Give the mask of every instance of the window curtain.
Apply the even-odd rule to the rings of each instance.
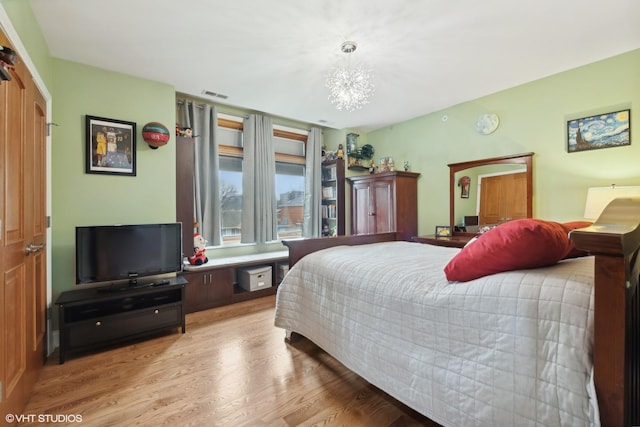
[[[321,128],[312,127],[309,132],[306,147],[305,189],[305,199],[304,208],[302,237],[319,237],[321,228],[321,161],[321,150],[323,143],[323,138]]]
[[[266,243],[277,239],[277,227],[275,181],[275,155],[273,145],[273,127],[271,118],[252,114],[244,120],[243,133],[243,149],[244,153],[243,166],[242,222],[241,231],[241,243]]]
[[[216,136],[217,126],[217,107],[205,104],[199,105],[190,100],[178,101],[177,108],[177,119],[181,126],[191,128],[195,139],[194,148],[195,152],[194,171],[194,218],[198,225],[197,230],[207,241],[209,246],[218,246],[222,244],[221,229],[221,213],[219,199],[218,177],[219,173],[219,153]],[[184,223],[183,227],[191,226]]]

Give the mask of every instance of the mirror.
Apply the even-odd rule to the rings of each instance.
[[[460,228],[467,219],[467,226],[471,224],[476,225],[494,224],[512,219],[526,217],[530,219],[533,215],[533,176],[532,159],[534,152],[514,155],[483,159],[457,163],[449,164],[450,174],[450,225],[454,231]],[[507,197],[495,197],[487,196],[492,188],[486,186],[491,184],[489,177],[502,177],[509,177],[520,189],[515,196],[511,195]],[[517,212],[500,213],[495,202],[513,201],[515,199],[519,200]],[[485,177],[485,200],[478,187],[479,177]],[[490,213],[483,207],[491,205]],[[497,188],[502,185],[497,183],[493,186]],[[478,211],[482,205],[482,213]]]

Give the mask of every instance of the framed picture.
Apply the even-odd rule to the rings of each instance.
[[[471,178],[468,176],[464,176],[459,179],[458,184],[461,188],[461,198],[469,198],[470,196],[470,192]]]
[[[571,120],[567,122],[567,149],[569,153],[595,149],[606,148],[629,145],[631,144],[630,125],[630,109],[617,111]]]
[[[86,115],[86,173],[123,175],[136,176],[136,123],[92,116]]]
[[[436,226],[435,230],[435,234],[436,238],[439,237],[451,237],[452,235],[452,228],[449,226]]]

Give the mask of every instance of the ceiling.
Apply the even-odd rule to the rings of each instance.
[[[546,76],[640,48],[640,0],[539,0],[524,2],[509,0],[168,0],[29,0],[52,56],[173,85],[176,91],[225,104],[277,116],[339,129],[348,128],[369,131],[426,114]],[[355,112],[339,111],[329,101],[325,81],[331,68],[349,61],[373,70],[375,91],[370,103]],[[346,40],[356,41],[358,48],[351,56],[340,52],[340,45]],[[227,95],[227,100],[208,96],[203,91]]]

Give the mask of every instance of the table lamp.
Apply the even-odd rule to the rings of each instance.
[[[607,187],[592,187],[588,189],[584,215],[584,219],[596,220],[611,201],[616,198],[625,197],[640,197],[640,186],[616,186],[615,184]]]

